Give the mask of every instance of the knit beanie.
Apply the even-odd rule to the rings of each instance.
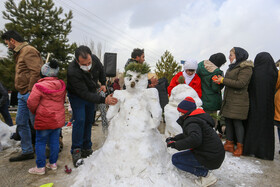
[[[226,62],[226,58],[224,54],[222,53],[218,53],[211,55],[209,59],[210,61],[218,67],[220,67]]]
[[[185,61],[184,66],[184,70],[185,70],[189,69],[196,70],[198,66],[197,61],[192,59],[189,59]]]
[[[48,62],[42,66],[41,70],[41,74],[46,77],[57,77],[59,70],[58,62],[54,60],[50,60],[52,61]]]
[[[186,113],[190,111],[192,111],[196,109],[196,105],[194,99],[191,97],[187,97],[182,101],[180,102],[177,108],[178,111],[185,114]]]

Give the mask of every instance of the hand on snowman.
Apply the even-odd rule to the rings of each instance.
[[[113,97],[113,94],[108,95],[105,99],[105,104],[112,105],[113,105],[117,104],[118,100],[117,98]]]
[[[175,144],[176,142],[174,138],[173,137],[169,137],[166,139],[167,147],[175,148]]]

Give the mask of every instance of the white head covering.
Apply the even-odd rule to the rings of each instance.
[[[184,68],[183,75],[185,79],[185,82],[188,86],[190,82],[191,82],[195,75],[195,73],[193,73],[190,77],[186,72],[187,69],[196,70],[198,66],[197,61],[192,59],[187,59],[184,64]]]
[[[197,61],[192,59],[187,59],[184,64],[184,70],[188,69],[192,69],[196,70],[198,66]]]

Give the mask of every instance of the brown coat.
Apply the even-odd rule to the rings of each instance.
[[[247,119],[248,112],[249,108],[249,101],[248,86],[252,75],[253,63],[252,61],[244,61],[239,64],[235,66],[232,70],[226,72],[225,79],[224,77],[223,83],[225,86],[224,98],[221,111],[223,116],[227,118],[244,120]]]
[[[31,46],[26,42],[23,42],[22,44],[18,46],[14,49],[15,53],[15,60],[16,64],[15,71],[15,86],[16,90],[23,94],[27,93],[27,92],[32,90],[33,85],[40,79],[40,71],[43,64],[43,62],[39,52],[37,49]]]

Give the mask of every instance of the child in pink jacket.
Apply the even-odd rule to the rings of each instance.
[[[61,129],[65,123],[65,113],[64,104],[66,92],[66,88],[65,83],[57,78],[58,73],[59,69],[57,61],[53,60],[42,66],[41,71],[41,78],[33,87],[30,95],[27,102],[28,107],[33,114],[35,114],[35,118],[34,127],[36,131],[36,136],[35,151],[37,156],[36,161],[37,166],[28,170],[29,173],[34,174],[41,175],[45,174],[45,167],[55,171],[57,168],[56,162],[57,162],[59,150],[59,137]],[[46,158],[45,154],[46,146],[47,142],[48,142],[50,149],[49,163],[46,164]]]

